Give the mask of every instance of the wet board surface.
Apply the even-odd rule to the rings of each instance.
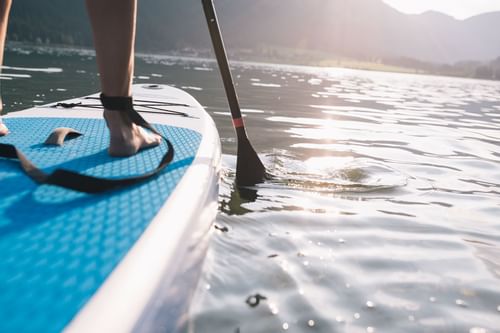
[[[106,328],[121,331],[126,331],[157,324],[147,311],[153,303],[175,302],[158,299],[158,289],[165,290],[164,295],[170,294],[168,286],[183,271],[177,256],[199,262],[204,254],[195,254],[186,246],[198,243],[207,234],[215,213],[207,213],[207,218],[182,217],[167,204],[171,196],[175,196],[176,202],[182,202],[186,209],[214,211],[218,180],[218,160],[220,153],[215,127],[201,107],[189,95],[165,86],[162,91],[134,88],[134,97],[145,102],[156,101],[154,113],[148,117],[146,106],[144,116],[173,143],[175,151],[174,161],[160,175],[147,182],[120,190],[97,194],[86,194],[47,185],[39,186],[26,176],[15,161],[0,159],[0,321],[0,332],[58,332],[63,330],[84,331]],[[13,144],[38,166],[47,172],[63,168],[95,176],[113,178],[137,175],[154,169],[167,149],[165,144],[128,158],[112,158],[107,153],[109,134],[97,108],[80,106],[68,110],[50,106],[46,108],[39,108],[17,113],[4,119],[11,132],[8,136],[0,138],[0,142]],[[135,305],[130,308],[122,307],[134,317],[126,326],[121,323],[113,324],[114,315],[110,314],[101,327],[94,318],[98,313],[106,319],[106,311],[112,312],[120,299],[115,297],[117,293]],[[72,127],[84,135],[68,141],[61,147],[49,147],[42,144],[55,127]],[[140,296],[126,295],[131,284],[124,271],[135,273],[135,269],[145,269],[142,275],[157,275],[143,278],[142,283],[155,283],[141,291],[140,285],[134,292]],[[190,172],[203,175],[206,189],[195,191],[178,188],[192,185],[189,180],[181,182],[194,164],[198,169]],[[165,237],[154,235],[142,243],[158,237],[158,248],[149,250],[137,244],[151,225]],[[133,264],[161,251],[160,262],[150,262],[164,268],[147,271],[151,265]],[[178,112],[189,113],[188,117],[161,111],[173,108],[186,109]],[[175,228],[173,243],[161,249],[163,241],[168,241],[171,228]],[[188,302],[186,294],[175,300],[176,306]],[[80,100],[82,104],[93,105],[97,102],[93,98]],[[163,97],[172,103],[184,105],[158,105]],[[168,325],[177,326],[177,319],[171,316]],[[205,136],[209,136],[211,142],[201,144]],[[193,239],[192,234],[198,233],[200,239]],[[175,246],[188,240],[188,245]],[[184,196],[182,192],[191,193],[189,198]],[[138,271],[135,280],[142,280]]]

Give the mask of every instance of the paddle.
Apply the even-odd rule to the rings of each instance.
[[[266,170],[248,139],[240,109],[230,70],[213,3],[213,0],[202,0],[204,10],[212,42],[224,85],[232,117],[233,125],[237,135],[238,142],[236,180],[237,185],[248,186],[263,182],[266,177]]]

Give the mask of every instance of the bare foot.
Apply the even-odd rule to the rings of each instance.
[[[141,127],[131,122],[123,112],[115,111],[105,110],[103,114],[110,132],[110,143],[108,152],[111,156],[122,157],[130,156],[135,154],[142,149],[153,147],[159,145],[161,141],[161,137],[153,133],[147,132]]]
[[[0,136],[8,135],[9,131],[5,124],[2,123],[0,119]]]

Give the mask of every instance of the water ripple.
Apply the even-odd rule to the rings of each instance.
[[[254,66],[250,76],[269,83],[274,78],[297,76],[303,80],[289,81],[272,92],[253,85],[248,101],[263,98],[273,112],[251,115],[262,130],[256,142],[267,149],[262,158],[274,178],[249,190],[234,188],[234,173],[227,171],[223,179],[219,223],[229,226],[231,231],[216,236],[211,247],[205,280],[212,288],[202,297],[204,304],[193,310],[196,331],[218,331],[222,328],[244,332],[437,332],[493,332],[499,327],[500,225],[497,218],[500,213],[500,137],[499,133],[500,84],[493,82],[355,71],[282,67],[260,69]],[[244,302],[245,297],[256,293],[267,296],[261,305],[251,310]],[[235,156],[225,155],[226,171],[235,169]]]

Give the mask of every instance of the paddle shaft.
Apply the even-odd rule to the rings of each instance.
[[[216,57],[222,77],[232,117],[233,124],[238,138],[238,148],[236,174],[236,184],[244,186],[250,186],[264,181],[267,175],[266,170],[260,159],[251,144],[247,136],[232,77],[229,66],[214,7],[213,0],[202,0],[203,7]]]
[[[221,74],[230,109],[234,127],[239,138],[247,137],[242,116],[238,100],[228,62],[227,57],[218,22],[213,2],[213,0],[202,0],[204,10],[214,50]]]

